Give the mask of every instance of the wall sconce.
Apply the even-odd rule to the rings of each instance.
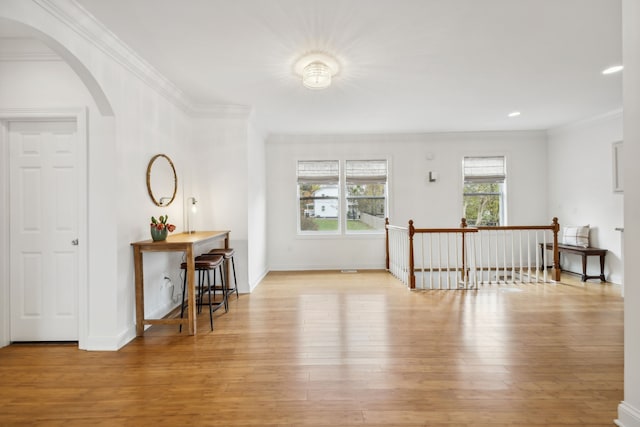
[[[428,180],[430,182],[436,182],[438,178],[438,174],[437,172],[429,171]]]
[[[194,233],[193,226],[193,216],[196,214],[197,210],[197,199],[194,198],[196,197],[191,197],[187,198],[187,232],[190,233]]]
[[[161,197],[158,202],[161,207],[163,207],[168,206],[172,199],[171,197]]]

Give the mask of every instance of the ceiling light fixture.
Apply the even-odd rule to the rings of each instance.
[[[339,64],[335,58],[323,52],[312,52],[301,57],[296,63],[294,67],[294,73],[302,78],[302,82],[304,86],[310,89],[324,89],[330,86],[332,81],[332,77],[338,74],[339,70]]]
[[[521,115],[522,114],[518,111],[514,111],[510,113],[509,112],[508,117],[512,118],[510,117],[517,117]]]
[[[624,65],[616,65],[605,69],[602,72],[603,75],[607,75],[616,73],[622,71],[624,67],[622,66]]]

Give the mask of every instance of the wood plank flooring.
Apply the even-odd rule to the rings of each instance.
[[[215,331],[209,332],[207,312],[198,317],[199,335],[192,337],[178,333],[177,327],[157,325],[118,352],[84,352],[71,345],[13,345],[0,350],[0,426],[27,425],[68,426],[361,426],[612,426],[623,394],[623,303],[618,286],[595,283],[582,284],[570,278],[558,285],[483,286],[479,291],[408,291],[385,271],[347,273],[331,272],[270,273],[252,295],[232,296],[229,313],[215,312]]]

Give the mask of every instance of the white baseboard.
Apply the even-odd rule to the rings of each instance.
[[[136,337],[135,325],[132,325],[116,336],[99,336],[101,337],[91,336],[87,337],[86,344],[84,350],[91,351],[117,351]]]
[[[618,419],[614,420],[615,424],[620,427],[640,427],[640,410],[633,407],[624,401],[619,404],[618,409]]]
[[[253,282],[254,283],[249,283],[249,292],[251,293],[261,282],[266,276],[268,273],[270,271],[265,269],[262,273],[258,278],[258,279]]]
[[[327,270],[330,271],[353,270],[385,270],[384,264],[370,264],[368,265],[299,265],[278,265],[270,267],[269,271],[323,271]]]

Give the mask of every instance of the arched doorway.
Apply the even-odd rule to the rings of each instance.
[[[51,272],[37,271],[38,262],[26,263],[13,251],[13,245],[21,238],[11,231],[16,228],[16,218],[24,216],[10,207],[17,205],[15,195],[21,192],[13,184],[11,173],[13,167],[11,150],[9,150],[12,123],[56,123],[73,122],[77,147],[74,179],[70,181],[77,197],[75,212],[77,219],[75,232],[77,237],[67,240],[69,245],[77,245],[77,258],[66,264],[75,270],[58,274],[56,280],[64,281],[65,274],[76,277],[77,285],[74,289],[77,314],[77,339],[80,348],[86,348],[90,307],[88,297],[91,281],[87,259],[91,232],[89,227],[88,190],[89,163],[87,153],[90,142],[93,143],[91,125],[100,122],[103,137],[114,134],[113,110],[102,89],[88,69],[65,47],[51,37],[23,23],[0,17],[0,37],[12,38],[23,41],[29,39],[41,42],[50,49],[51,55],[56,55],[59,62],[71,69],[78,86],[83,86],[88,102],[81,102],[76,98],[65,96],[54,90],[42,97],[32,96],[32,102],[25,101],[30,96],[18,97],[15,93],[4,97],[0,107],[0,122],[2,126],[0,162],[4,173],[0,177],[0,225],[5,236],[11,235],[13,239],[5,239],[0,250],[0,263],[3,267],[0,288],[0,346],[5,345],[13,340],[12,320],[16,310],[11,301],[15,301],[16,289],[12,289],[16,269],[35,274],[42,281],[40,288],[50,285]],[[57,194],[39,202],[53,209],[51,201],[63,199]],[[33,194],[28,198],[22,198],[30,203],[26,208],[36,205]],[[22,299],[33,303],[33,296]],[[39,302],[40,306],[48,304],[47,300]],[[57,268],[65,269],[63,262]],[[48,293],[46,298],[50,299],[52,294]],[[31,305],[31,311],[37,312]],[[48,340],[45,334],[43,340]]]

